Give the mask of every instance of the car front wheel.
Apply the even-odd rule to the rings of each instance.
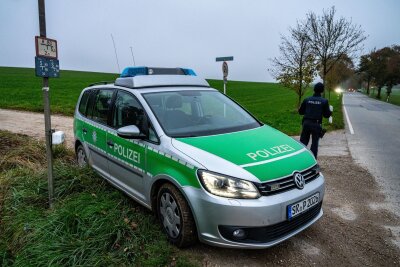
[[[179,192],[177,188],[170,184],[163,184],[158,192],[157,205],[158,216],[165,233],[166,233],[169,241],[178,247],[186,247],[191,245],[196,242],[197,238],[196,228],[192,213],[188,204],[183,195]]]

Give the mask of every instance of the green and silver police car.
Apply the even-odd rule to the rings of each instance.
[[[198,241],[217,246],[237,248],[264,248],[272,246],[289,238],[310,226],[322,216],[322,203],[324,195],[324,178],[312,153],[297,141],[275,129],[262,123],[233,100],[208,85],[207,81],[197,76],[192,69],[174,68],[129,67],[112,83],[100,83],[92,85],[82,91],[76,108],[74,120],[75,147],[78,165],[89,165],[103,178],[138,202],[155,212],[169,240],[180,248]]]

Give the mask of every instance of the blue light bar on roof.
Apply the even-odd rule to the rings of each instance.
[[[191,69],[188,69],[182,68],[182,71],[186,74],[184,75],[197,76],[195,72]]]
[[[142,75],[148,75],[148,68],[146,67],[126,67],[121,74],[120,77],[132,77]]]
[[[128,67],[124,69],[120,76],[121,78],[126,77],[133,77],[143,75],[181,75],[196,76],[196,74],[192,69],[180,68],[162,68],[150,67],[146,67],[142,66],[144,67]]]

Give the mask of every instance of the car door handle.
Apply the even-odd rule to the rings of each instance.
[[[85,135],[87,133],[87,129],[85,128],[82,129],[82,130]]]
[[[113,147],[114,146],[114,142],[112,140],[108,140],[107,143],[108,146]]]

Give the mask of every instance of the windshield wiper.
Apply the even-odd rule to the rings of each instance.
[[[180,135],[176,136],[172,136],[170,137],[177,138],[181,138],[194,137],[198,137],[198,135]]]

